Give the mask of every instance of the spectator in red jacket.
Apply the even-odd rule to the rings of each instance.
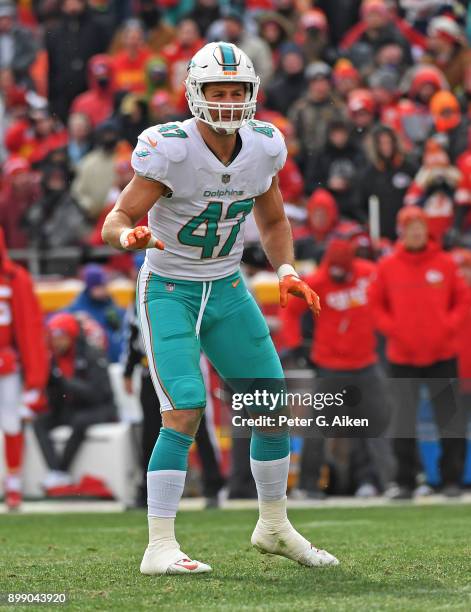
[[[109,56],[102,54],[98,54],[91,58],[88,64],[88,81],[89,89],[85,92],[77,96],[73,102],[70,113],[82,113],[87,115],[93,127],[95,127],[110,117],[113,111],[114,89],[113,62]]]
[[[0,191],[0,225],[3,229],[5,240],[8,248],[15,249],[27,248],[28,243],[27,235],[21,225],[21,220],[23,216],[39,197],[39,180],[32,172],[28,161],[18,156],[13,156],[5,162],[3,169],[3,179]]]
[[[346,380],[356,383],[356,377],[367,378],[367,384],[358,382],[363,398],[360,410],[369,410],[374,416],[370,423],[371,427],[378,428],[378,433],[383,433],[386,417],[384,406],[385,391],[383,387],[383,375],[377,364],[376,343],[373,319],[368,297],[368,287],[374,275],[375,267],[374,263],[354,257],[354,245],[349,241],[334,238],[329,244],[324,257],[317,271],[304,279],[319,296],[322,306],[322,314],[315,322],[310,358],[316,368],[319,381],[319,389],[332,391],[332,377],[337,379],[335,390],[343,387]],[[383,457],[389,456],[388,444],[384,439],[370,440],[360,438],[355,440],[352,447],[355,453],[368,456],[369,461],[357,464],[356,484],[358,496],[377,495],[388,482],[388,461],[380,465],[373,458],[379,454],[373,451],[373,446],[380,446]],[[299,300],[292,300],[281,313],[283,341],[287,348],[295,349],[302,344],[301,321],[305,308]]]
[[[421,208],[409,205],[398,212],[398,230],[401,237],[393,253],[379,262],[376,281],[372,284],[370,297],[377,327],[387,340],[387,356],[392,377],[415,379],[397,404],[398,424],[395,433],[394,448],[398,463],[397,488],[390,496],[397,499],[406,499],[412,496],[415,485],[416,442],[415,431],[420,386],[416,380],[425,378],[442,438],[442,453],[440,461],[443,490],[446,495],[459,495],[465,455],[465,438],[446,438],[446,426],[454,411],[455,402],[452,387],[434,379],[456,378],[457,374],[457,333],[469,309],[469,293],[450,255],[442,251],[438,244],[429,239],[427,216]]]
[[[332,194],[325,189],[320,188],[315,190],[309,199],[306,206],[307,216],[307,221],[304,231],[299,231],[294,234],[295,242],[295,251],[296,259],[301,260],[313,259],[319,262],[329,240],[338,235],[352,235],[361,233],[361,226],[357,223],[353,221],[340,218],[337,202]]]
[[[0,427],[4,435],[6,472],[5,487],[5,498],[8,509],[17,509],[21,502],[21,475],[23,448],[23,438],[21,418],[21,407],[25,405],[34,410],[41,410],[41,399],[47,382],[48,372],[48,360],[42,314],[35,294],[30,276],[22,267],[11,262],[8,257],[2,230],[0,227],[0,413]]]

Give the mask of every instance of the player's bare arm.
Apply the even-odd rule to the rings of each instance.
[[[299,278],[294,268],[294,251],[290,224],[285,214],[282,195],[279,188],[278,176],[275,176],[268,191],[257,197],[254,209],[254,215],[259,230],[263,248],[272,266],[277,272],[280,279],[280,303],[283,308],[288,304],[288,293],[305,299],[313,313],[318,316],[320,309],[320,303],[317,294],[305,283]]]
[[[118,249],[136,250],[153,247],[163,249],[163,243],[152,236],[148,227],[142,226],[134,227],[139,220],[146,215],[159,198],[166,194],[168,187],[157,181],[152,181],[135,175],[120,195],[115,205],[106,218],[102,231],[102,237],[105,242]]]

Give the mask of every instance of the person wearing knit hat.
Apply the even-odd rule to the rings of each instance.
[[[383,47],[382,55],[393,56],[399,56],[401,64],[412,65],[411,47],[415,44],[412,28],[395,14],[395,10],[384,0],[363,0],[360,11],[361,20],[348,31],[341,42],[340,47],[341,51],[347,52],[356,66],[367,71],[375,65],[380,65],[384,62],[378,57]],[[399,51],[392,47],[400,47]]]
[[[330,45],[329,26],[325,13],[317,7],[306,11],[300,16],[298,28],[295,37],[296,42],[302,46],[307,62],[322,60],[330,63],[337,55],[336,49]]]
[[[346,100],[350,92],[361,87],[361,76],[359,72],[352,63],[351,61],[345,58],[341,58],[334,65],[332,73],[333,81],[336,92],[345,100]]]
[[[435,125],[437,132],[447,132],[457,127],[461,120],[461,111],[459,103],[457,99],[450,91],[442,90],[433,95],[430,101],[430,111],[434,120]]]
[[[305,93],[306,87],[306,82],[304,76],[305,60],[302,48],[296,43],[290,41],[282,44],[279,49],[280,58],[279,63],[279,69],[265,89],[266,99],[266,106],[270,109],[286,115],[290,107]]]
[[[24,158],[17,155],[12,155],[4,162],[2,176],[0,180],[0,226],[4,229],[5,238],[8,248],[13,249],[27,248],[28,238],[22,223],[23,217],[39,198],[39,181],[36,174],[32,173],[30,163]]]
[[[85,312],[101,325],[106,333],[108,344],[108,358],[111,363],[118,361],[121,353],[123,340],[122,333],[122,329],[124,317],[124,310],[117,305],[110,293],[107,285],[108,277],[106,270],[103,266],[96,264],[89,264],[82,270],[82,277],[85,285],[84,289],[77,297],[67,310],[71,313]]]
[[[406,206],[398,213],[399,240],[392,254],[378,261],[376,280],[371,285],[370,296],[376,328],[386,337],[386,354],[392,378],[409,379],[406,388],[402,382],[395,385],[397,396],[393,446],[397,461],[397,471],[394,480],[398,485],[386,493],[392,499],[409,499],[419,493],[416,480],[416,425],[421,384],[427,386],[441,440],[442,451],[440,465],[443,493],[451,497],[460,494],[465,455],[464,431],[460,422],[461,406],[455,395],[455,390],[447,381],[457,377],[457,338],[461,331],[461,326],[470,309],[471,296],[451,257],[433,240],[429,239],[427,218],[420,207]],[[453,415],[454,433],[449,435],[450,415]],[[442,379],[439,384],[436,378]]]
[[[309,64],[305,71],[305,79],[307,83],[307,91],[290,107],[289,118],[294,124],[297,136],[301,144],[301,163],[306,162],[310,155],[317,153],[324,145],[326,141],[328,123],[334,119],[339,118],[345,114],[345,105],[333,89],[332,84],[332,71],[329,65],[324,62],[316,61]]]
[[[471,51],[467,45],[465,37],[461,27],[451,16],[446,15],[442,15],[431,20],[428,27],[428,57],[424,58],[429,60],[437,67],[443,71],[452,90],[463,85],[466,72],[471,60]]]
[[[47,386],[48,405],[49,411],[35,420],[33,426],[43,455],[49,469],[43,484],[46,494],[52,496],[80,494],[80,490],[74,483],[69,470],[85,438],[88,427],[97,423],[114,422],[117,417],[108,370],[108,363],[101,350],[88,341],[76,316],[66,312],[60,312],[53,315],[47,322],[47,328],[50,351],[50,374]],[[73,429],[62,453],[58,453],[50,439],[50,431],[60,425],[68,425]]]
[[[433,133],[429,135],[440,141],[446,150],[452,162],[455,163],[457,159],[462,153],[468,149],[468,122],[467,117],[462,114],[459,102],[456,96],[448,90],[441,90],[434,94],[429,103],[430,114],[432,118],[434,126]]]

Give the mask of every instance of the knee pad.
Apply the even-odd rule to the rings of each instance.
[[[204,408],[206,405],[206,389],[202,377],[190,375],[183,375],[166,382],[166,391],[170,396],[173,406],[178,409]]]

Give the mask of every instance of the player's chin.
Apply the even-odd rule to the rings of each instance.
[[[234,130],[228,130],[224,128],[219,127],[215,127],[214,130],[218,135],[223,135],[221,136],[233,134],[234,132]]]

